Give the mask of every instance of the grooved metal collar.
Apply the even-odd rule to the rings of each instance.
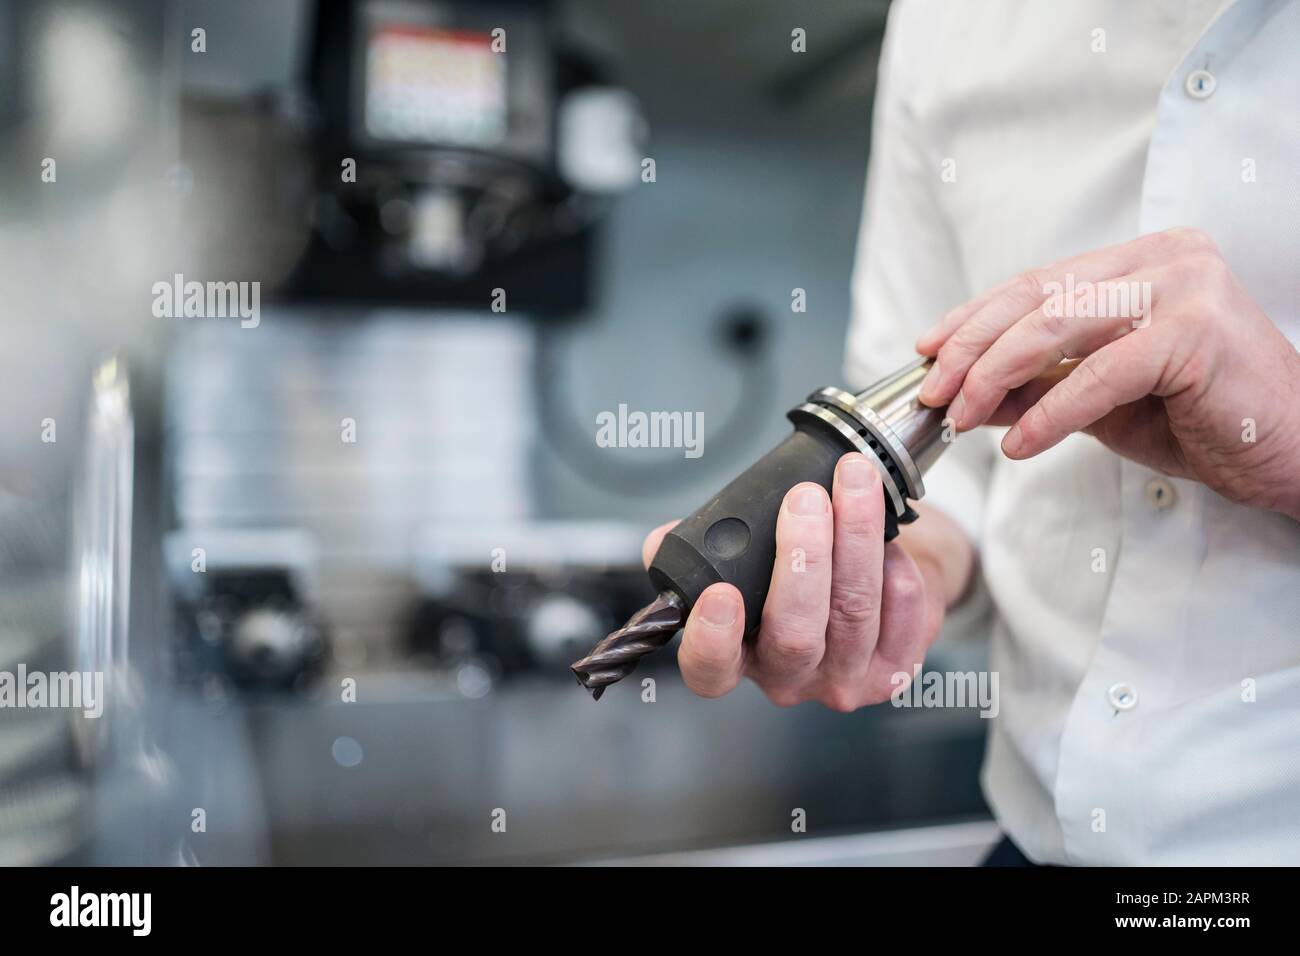
[[[857,400],[857,396],[836,387],[826,387],[810,396],[810,401],[831,405],[852,416],[880,443],[886,448],[901,471],[910,499],[919,500],[925,496],[925,488],[922,475],[905,444],[889,426],[873,409]]]
[[[816,404],[808,403],[791,410],[790,417],[793,418],[798,415],[810,415],[834,428],[873,463],[881,475],[883,484],[896,516],[901,517],[907,511],[907,506],[898,488],[896,481],[880,458],[879,453],[871,448],[868,442],[863,436],[848,425],[842,417]]]

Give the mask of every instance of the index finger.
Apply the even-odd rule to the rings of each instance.
[[[1029,270],[980,297],[982,303],[972,311],[960,306],[918,342],[918,347],[935,356],[935,362],[922,385],[920,400],[933,408],[954,402],[954,419],[961,420],[964,401],[956,401],[967,373],[977,360],[1010,328],[1051,300],[1065,301],[1071,289],[1112,279],[1132,271],[1146,246],[1134,241],[1091,251],[1041,268]]]

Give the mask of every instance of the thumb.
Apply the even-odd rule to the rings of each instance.
[[[687,621],[678,653],[678,663],[685,683],[697,695],[708,698],[720,697],[731,691],[741,678],[744,662],[744,607],[740,592],[732,585],[718,582],[706,589],[695,604]]]

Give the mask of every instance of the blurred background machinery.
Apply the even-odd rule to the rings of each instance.
[[[465,2],[446,0],[85,2],[1,6],[12,38],[0,61],[8,86],[2,144],[10,168],[55,153],[84,202],[25,181],[0,237],[47,236],[49,256],[14,282],[30,296],[15,334],[30,338],[51,397],[84,393],[96,361],[116,349],[130,393],[133,515],[113,531],[130,552],[121,682],[123,706],[89,753],[50,730],[39,760],[0,748],[0,796],[48,778],[63,796],[48,845],[27,847],[27,857],[161,863],[574,861],[713,852],[679,861],[970,862],[992,835],[975,782],[984,730],[976,711],[778,711],[749,686],[722,702],[696,701],[677,679],[670,652],[649,666],[654,703],[629,683],[596,708],[572,682],[566,663],[650,596],[639,558],[644,530],[682,511],[785,433],[781,410],[839,372],[884,2]],[[3,462],[50,540],[47,588],[69,594],[79,570],[58,556],[74,478],[104,470],[86,457],[55,462],[37,479],[30,450],[20,449]],[[703,412],[708,453],[596,446],[595,415],[619,407]],[[149,288],[173,277],[262,284],[257,327],[219,318],[151,318]],[[941,644],[935,666],[977,668],[983,644]],[[812,835],[849,842],[791,841],[791,809],[805,809]],[[55,242],[85,232],[86,208],[104,209],[82,249]],[[97,293],[59,282],[78,263]],[[489,828],[495,808],[509,811],[508,837]],[[94,430],[81,413],[67,412],[70,435]],[[7,543],[30,523],[14,516],[1,529]],[[55,627],[40,646],[54,651],[68,634]],[[794,29],[806,31],[807,53],[791,50]],[[3,636],[6,661],[28,646]]]

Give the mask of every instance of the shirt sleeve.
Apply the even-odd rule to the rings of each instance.
[[[914,341],[952,307],[969,298],[958,247],[937,193],[943,188],[944,157],[921,136],[908,97],[918,87],[909,72],[908,42],[925,42],[924,23],[916,21],[914,5],[904,0],[891,7],[879,67],[864,209],[858,240],[852,287],[852,314],[846,348],[845,376],[855,390],[915,359]],[[985,429],[962,434],[926,474],[926,501],[948,513],[978,546],[995,447]]]

